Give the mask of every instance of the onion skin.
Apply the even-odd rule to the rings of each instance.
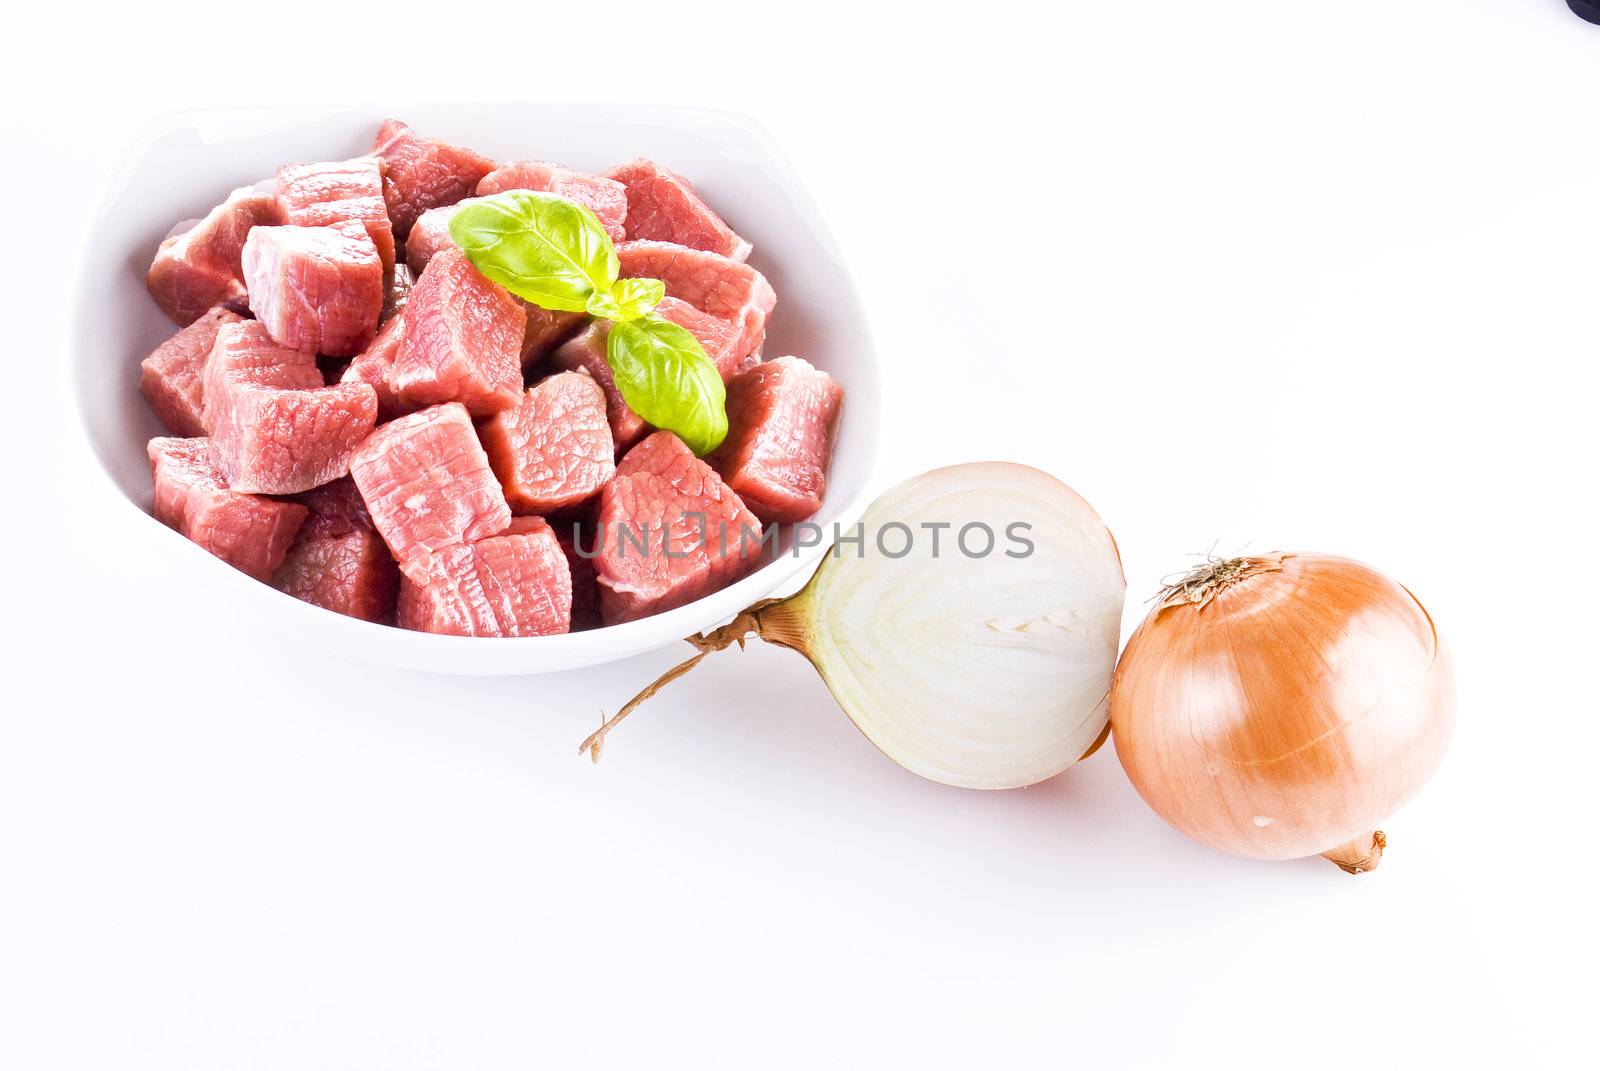
[[[1235,560],[1232,575],[1204,576],[1155,607],[1127,644],[1113,680],[1110,715],[1117,754],[1138,792],[1161,817],[1191,838],[1231,854],[1276,861],[1323,854],[1351,873],[1376,867],[1385,841],[1376,826],[1416,793],[1439,766],[1454,725],[1455,688],[1451,661],[1426,610],[1405,587],[1360,563],[1328,555],[1294,554]]]

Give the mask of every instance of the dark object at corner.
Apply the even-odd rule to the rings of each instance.
[[[1600,24],[1600,0],[1567,0],[1569,8],[1581,18],[1591,23]]]

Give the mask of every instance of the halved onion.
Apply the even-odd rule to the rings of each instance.
[[[1318,554],[1275,554],[1208,563],[1169,589],[1128,642],[1111,693],[1111,718],[1117,753],[1134,785],[1154,810],[1183,833],[1223,851],[1261,859],[1287,859],[1322,854],[1353,874],[1375,868],[1387,840],[1376,826],[1422,787],[1441,762],[1453,725],[1455,691],[1450,660],[1427,611],[1405,587],[1358,562]]]
[[[1036,469],[1008,463],[975,463],[939,469],[905,481],[874,502],[863,517],[860,542],[843,539],[830,551],[805,589],[791,599],[761,604],[715,635],[692,641],[702,652],[644,693],[644,697],[703,657],[750,632],[804,654],[816,667],[840,705],[873,744],[904,768],[931,780],[960,787],[998,789],[1029,785],[1059,773],[1093,751],[1107,733],[1107,697],[1118,646],[1125,582],[1114,540],[1092,508],[1065,484]],[[593,753],[609,727],[638,704],[636,700],[583,745]]]

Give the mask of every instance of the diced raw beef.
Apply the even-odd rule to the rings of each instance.
[[[478,182],[476,193],[483,196],[519,189],[551,193],[592,210],[613,242],[622,242],[626,236],[625,219],[629,210],[627,194],[622,184],[613,179],[582,172],[544,161],[517,161],[500,166]]]
[[[386,271],[394,265],[396,248],[394,232],[384,199],[383,164],[377,157],[367,156],[340,162],[283,165],[276,174],[276,195],[284,223],[307,227],[326,226],[348,221],[360,223],[369,235]]]
[[[526,318],[521,351],[523,367],[529,368],[537,364],[557,346],[572,336],[587,319],[584,313],[549,310],[511,295],[523,308]],[[455,213],[479,198],[469,198],[454,205],[428,210],[418,219],[406,242],[407,263],[414,272],[422,273],[433,256],[441,250],[457,248],[449,230],[449,222]]]
[[[411,406],[460,401],[474,416],[486,416],[517,404],[522,391],[521,350],[526,318],[522,307],[508,292],[479,273],[460,249],[448,249],[436,254],[410,294],[401,342],[392,369],[392,386],[400,399]]]
[[[606,345],[612,321],[597,319],[575,337],[558,348],[552,358],[553,367],[561,370],[587,372],[598,383],[605,394],[610,425],[616,449],[625,450],[639,440],[648,426],[625,402],[606,357]],[[667,296],[654,310],[664,318],[681,326],[696,336],[726,381],[748,363],[749,357],[739,353],[738,336],[730,322],[703,312],[683,301]]]
[[[246,243],[243,257],[251,310],[280,345],[330,356],[351,356],[361,351],[374,337],[385,300],[384,268],[367,234],[355,223],[326,226],[255,227]]]
[[[756,365],[733,378],[728,385],[727,408],[730,428],[728,437],[711,460],[727,482],[753,512],[765,522],[795,523],[808,519],[821,507],[835,426],[844,390],[829,376],[799,357],[785,356]]]
[[[375,430],[353,455],[349,469],[376,526],[403,572],[425,582],[433,555],[445,547],[500,534],[513,518],[465,408],[453,402],[397,418]]]
[[[303,505],[232,491],[213,457],[209,440],[202,438],[155,438],[148,445],[154,484],[154,516],[222,560],[259,580],[267,581],[280,565],[309,511]]]
[[[221,327],[204,375],[205,419],[212,438],[215,460],[233,489],[250,493],[287,494],[305,491],[346,474],[353,449],[371,433],[377,419],[377,398],[372,388],[363,382],[324,387],[313,355],[274,345],[259,322],[246,321]]]
[[[368,507],[351,477],[345,476],[296,496],[296,500],[307,506],[311,514],[301,532],[301,536],[325,537],[343,535],[358,529],[376,531]]]
[[[412,410],[401,401],[390,385],[390,375],[403,333],[405,316],[402,312],[387,320],[371,344],[353,359],[342,375],[341,382],[348,383],[364,382],[374,389],[377,398],[379,423],[389,421]]]
[[[555,525],[557,538],[567,559],[571,578],[572,598],[570,631],[578,631],[601,627],[600,598],[594,555],[597,549],[596,534],[592,527],[579,525],[575,522]]]
[[[573,593],[567,560],[552,529],[541,518],[518,518],[504,534],[445,548],[434,556],[426,576],[403,578],[397,617],[398,624],[408,629],[453,635],[510,637],[550,635],[569,631]]]
[[[421,214],[409,232],[405,245],[405,262],[417,276],[422,274],[433,255],[443,249],[454,248],[456,244],[449,230],[450,221],[458,211],[479,198],[468,198],[455,204],[431,209]]]
[[[342,536],[308,538],[303,536],[291,547],[272,580],[274,586],[295,598],[344,615],[368,621],[381,621],[394,609],[399,583],[399,573],[380,536],[371,530],[353,530]]]
[[[752,570],[759,560],[760,523],[733,491],[672,432],[657,431],[632,448],[617,466],[616,474],[601,492],[597,523],[604,542],[596,562],[604,623],[611,624],[634,620],[686,604],[728,584]]]
[[[552,355],[551,365],[562,372],[586,372],[601,388],[605,396],[608,420],[615,450],[626,450],[641,438],[648,426],[624,401],[606,357],[606,345],[612,321],[597,318],[573,338],[556,349]]]
[[[691,183],[682,176],[647,159],[641,158],[606,172],[606,177],[620,181],[625,188],[627,201],[626,238],[669,242],[722,255],[734,261],[744,262],[752,250],[751,244],[736,234],[700,197]]]
[[[160,308],[179,325],[189,325],[219,303],[243,310],[248,306],[241,266],[241,253],[249,232],[253,227],[279,224],[282,218],[274,195],[251,186],[234,190],[227,199],[190,227],[181,226],[162,242],[147,275],[147,288]]]
[[[776,295],[762,274],[749,266],[709,252],[658,241],[629,241],[617,248],[622,276],[662,279],[668,295],[685,301],[704,312],[732,322],[739,329],[734,351],[740,361],[759,351],[764,340],[766,322],[776,304]]]
[[[205,432],[202,376],[220,327],[240,322],[242,317],[226,308],[216,307],[167,340],[142,362],[141,390],[168,431],[174,436],[187,437],[203,436]]]
[[[208,432],[215,427],[237,388],[250,387],[290,390],[309,390],[323,387],[323,378],[312,353],[282,346],[275,342],[260,321],[238,320],[218,327],[210,353],[203,365],[201,381],[202,423]]]
[[[513,512],[521,514],[545,514],[574,507],[598,492],[615,471],[613,443],[608,423],[605,394],[592,377],[573,371],[549,377],[525,392],[519,404],[490,418],[479,427],[480,438]]]
[[[418,135],[402,122],[390,119],[381,124],[371,153],[384,161],[383,194],[396,239],[404,241],[420,215],[431,209],[456,203],[473,192],[478,182],[496,167],[494,162],[469,150]]]
[[[352,452],[375,428],[377,400],[371,387],[363,383],[335,385],[311,390],[287,390],[246,387],[236,391],[225,416],[212,429],[219,462],[234,488],[255,493],[284,494],[297,493],[346,474]]]
[[[738,327],[730,320],[703,311],[685,301],[670,296],[662,299],[654,311],[663,318],[685,328],[699,341],[725,382],[745,368],[759,361],[759,353],[744,349]]]
[[[300,501],[310,509],[310,515],[273,579],[273,585],[288,594],[326,609],[368,621],[381,621],[394,607],[399,585],[399,573],[381,537],[376,533],[358,490],[348,476],[300,496]]]

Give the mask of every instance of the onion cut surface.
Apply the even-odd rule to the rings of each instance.
[[[963,788],[1000,789],[1030,785],[1060,773],[1096,748],[1107,730],[1109,688],[1117,654],[1126,583],[1113,537],[1091,507],[1066,485],[1039,470],[1009,463],[974,463],[939,469],[905,481],[874,502],[863,518],[864,545],[836,544],[803,593],[760,611],[761,637],[800,650],[812,661],[841,706],[873,744],[896,763],[929,780]],[[968,555],[959,544],[964,527],[983,523],[995,536],[989,553]],[[967,530],[967,550],[982,551],[988,538],[977,528]],[[909,554],[891,558],[905,544],[898,525],[912,532]],[[1019,524],[1032,549],[1009,537]],[[941,525],[935,554],[932,525]]]

